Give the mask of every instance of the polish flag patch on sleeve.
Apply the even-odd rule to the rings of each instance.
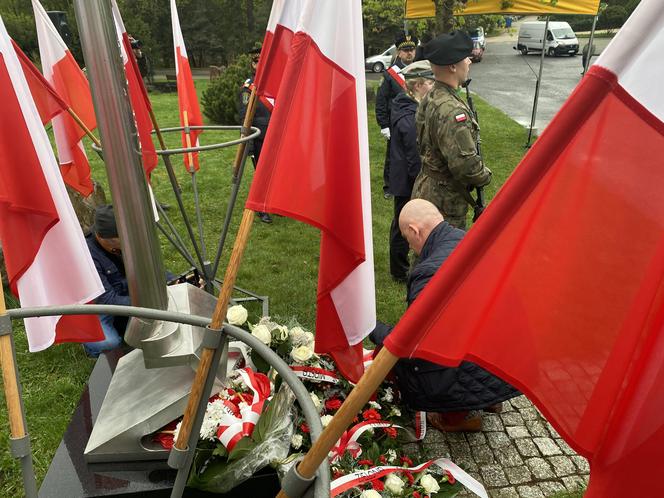
[[[461,113],[455,116],[456,123],[457,122],[465,122],[467,119],[467,117],[465,113]]]

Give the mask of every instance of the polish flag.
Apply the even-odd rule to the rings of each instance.
[[[291,52],[293,36],[303,9],[304,0],[274,0],[271,11],[261,51],[260,61],[256,73],[254,81],[259,95],[275,98],[278,92],[282,76]]]
[[[22,69],[34,101],[43,124],[50,122],[52,118],[62,112],[67,110],[69,106],[62,100],[54,89],[20,48],[13,39],[11,41],[15,52],[21,64]]]
[[[0,98],[3,103],[3,117],[0,121],[0,234],[11,290],[20,297],[22,307],[80,304],[91,301],[104,291],[70,201],[39,114],[33,101],[29,87],[4,25],[0,18]],[[104,336],[97,316],[56,316],[24,319],[30,351],[41,351],[56,342],[88,342],[102,340]]]
[[[304,10],[292,41],[291,55],[285,68],[270,125],[246,206],[252,210],[283,214],[321,229],[320,262],[317,297],[316,352],[333,354],[342,373],[352,380],[357,380],[364,370],[362,341],[375,326],[375,297],[372,240],[366,95],[363,60],[363,46],[361,2],[354,0],[304,1]]]
[[[151,171],[158,165],[158,159],[152,137],[152,123],[150,115],[151,104],[146,90],[132,49],[130,40],[125,28],[116,0],[112,0],[111,5],[120,49],[128,85],[129,95],[136,123],[142,155],[144,170],[149,181]]]
[[[196,126],[202,126],[203,122],[199,107],[198,100],[179,21],[175,0],[170,0],[175,56],[178,93],[181,127]],[[193,130],[188,133],[182,132],[182,139],[183,147],[193,147],[198,146],[198,140],[201,130]],[[184,154],[185,166],[188,172],[199,171],[198,153]]]
[[[453,366],[466,359],[477,363],[510,382],[531,398],[571,447],[590,460],[591,474],[586,497],[664,496],[663,464],[664,432],[664,128],[664,65],[659,62],[664,49],[664,3],[658,0],[643,0],[582,81],[472,229],[402,318],[384,345],[399,357],[417,357]]]
[[[90,130],[96,129],[96,120],[88,82],[86,78],[38,0],[32,0],[35,17],[43,74],[61,97],[73,110]],[[62,114],[53,118],[53,127],[62,175],[67,184],[86,197],[93,192],[93,185],[90,175],[90,167],[81,141],[85,133],[69,114]]]

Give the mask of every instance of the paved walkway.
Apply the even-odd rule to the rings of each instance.
[[[576,454],[565,442],[524,395],[504,403],[503,414],[483,414],[483,431],[478,433],[442,433],[429,427],[423,444],[429,457],[447,456],[482,483],[491,498],[539,498],[551,496],[563,492],[572,492],[587,487],[589,467],[586,459]]]

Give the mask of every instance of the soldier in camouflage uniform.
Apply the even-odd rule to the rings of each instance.
[[[458,91],[468,77],[473,42],[469,36],[462,32],[457,31],[439,36],[424,46],[423,56],[430,61],[436,82],[433,89],[420,103],[416,116],[417,139],[422,163],[422,168],[415,182],[412,197],[425,199],[437,206],[447,222],[458,228],[465,229],[468,205],[476,203],[470,193],[473,188],[487,185],[491,179],[491,172],[483,163],[477,151],[478,125],[465,101],[460,96]]]

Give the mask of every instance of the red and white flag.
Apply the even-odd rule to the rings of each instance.
[[[202,126],[203,122],[199,107],[198,99],[180,26],[175,0],[170,0],[176,69],[178,95],[181,127],[193,126]],[[201,130],[193,130],[188,133],[182,132],[182,139],[183,147],[193,147],[198,146],[198,140]],[[186,169],[190,172],[199,170],[198,153],[190,153],[184,155]]]
[[[25,77],[4,25],[0,19],[0,99],[3,103],[3,112],[0,121],[0,235],[11,289],[19,296],[22,307],[80,304],[91,301],[104,291],[68,196],[47,136],[34,103]],[[55,342],[85,342],[102,340],[104,336],[97,316],[56,316],[26,319],[25,323],[30,351],[43,350]]]
[[[660,85],[664,78],[664,64],[659,63],[664,49],[664,4],[657,0],[643,0],[585,77],[466,237],[402,318],[384,345],[399,357],[417,357],[454,366],[466,358],[487,368],[528,394],[573,449],[590,459],[591,474],[587,497],[664,496],[664,481],[661,476],[664,441],[664,98]]]
[[[55,89],[60,96],[73,110],[90,130],[96,129],[96,120],[88,81],[49,18],[46,12],[38,0],[32,0],[43,73],[46,79]],[[89,164],[81,141],[85,133],[69,114],[62,114],[53,118],[53,128],[62,175],[67,184],[85,196],[89,195],[93,190]]]
[[[158,159],[152,137],[152,123],[150,115],[151,104],[140,73],[131,45],[128,34],[125,28],[116,0],[112,0],[111,5],[123,63],[127,80],[130,99],[136,123],[142,155],[144,170],[149,181],[151,171],[158,165]]]
[[[291,52],[293,36],[303,9],[304,0],[273,0],[271,11],[262,47],[261,54],[254,81],[259,95],[273,98],[277,95],[283,74]]]
[[[291,54],[285,69],[247,204],[251,210],[283,214],[321,229],[320,261],[317,297],[316,352],[333,354],[342,373],[352,380],[357,380],[363,371],[362,341],[375,326],[375,295],[372,240],[366,95],[363,61],[362,15],[360,2],[353,0],[323,1],[304,1],[304,9],[292,43]],[[338,36],[341,29],[345,36]]]

